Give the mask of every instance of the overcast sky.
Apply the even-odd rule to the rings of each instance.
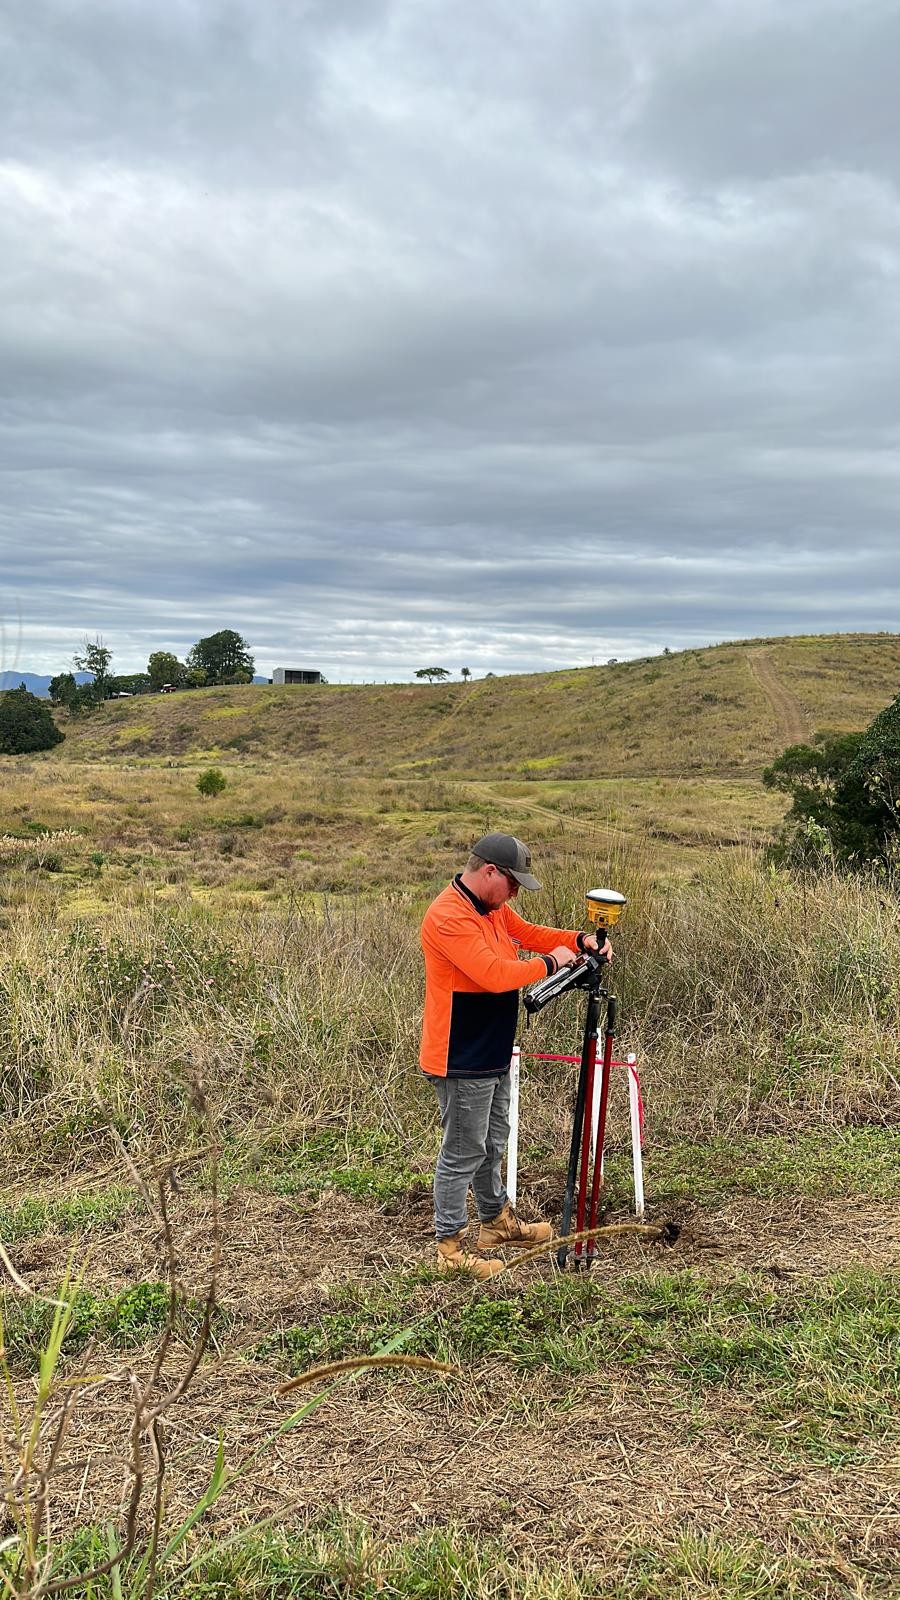
[[[336,680],[407,677],[421,665],[528,671],[752,635],[900,628],[900,95],[900,0],[226,0],[0,0],[0,607],[6,631],[3,666],[59,671],[84,635],[103,635],[120,670],[142,668],[151,648],[178,650],[222,626],[243,632],[264,674],[277,665],[316,666]]]

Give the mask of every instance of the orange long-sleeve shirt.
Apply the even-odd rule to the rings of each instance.
[[[581,947],[581,934],[528,923],[507,903],[492,911],[456,877],[429,907],[421,927],[426,983],[420,1066],[432,1076],[487,1076],[503,1074],[509,1065],[516,1030],[519,991],[556,969],[549,952],[561,944],[577,952]],[[542,952],[529,960],[519,960],[518,948]]]

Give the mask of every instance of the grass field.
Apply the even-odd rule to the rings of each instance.
[[[46,757],[6,760],[0,768],[0,1241],[7,1453],[16,1412],[25,1429],[43,1392],[42,1359],[70,1262],[84,1270],[73,1296],[58,1378],[105,1376],[78,1394],[66,1447],[52,1464],[50,1523],[61,1574],[83,1572],[108,1554],[108,1525],[122,1529],[133,1396],[167,1340],[159,1387],[184,1370],[214,1256],[221,1249],[210,1345],[184,1395],[166,1412],[164,1528],[191,1530],[161,1564],[157,1592],[198,1596],[472,1596],[474,1600],[877,1598],[898,1592],[900,1547],[900,920],[895,885],[869,877],[795,877],[767,863],[783,804],[758,782],[780,716],[859,726],[896,692],[897,639],[757,641],[630,668],[645,769],[591,765],[592,737],[601,723],[604,673],[405,691],[378,722],[371,708],[387,691],[226,690],[111,708]],[[622,1048],[638,1052],[646,1109],[648,1221],[677,1223],[673,1244],[635,1233],[612,1235],[589,1276],[560,1275],[548,1259],[510,1267],[485,1289],[437,1277],[428,1190],[437,1144],[432,1095],[415,1068],[422,976],[416,926],[423,906],[485,827],[513,826],[531,842],[545,888],[526,908],[535,919],[578,925],[584,888],[610,882],[629,896],[615,944]],[[522,1212],[559,1218],[573,1080],[565,1065],[526,1063],[521,1174]],[[311,1365],[387,1350],[439,1361],[455,1369],[366,1371],[336,1376],[308,1415],[287,1422],[310,1396],[280,1392]],[[623,1097],[614,1101],[603,1219],[629,1218],[629,1176]],[[569,1049],[581,1028],[577,1004],[546,1013],[523,1040],[527,1050]],[[712,724],[687,741],[674,704],[711,716],[723,735],[707,766],[664,765],[667,749],[702,758]],[[731,708],[690,700],[702,676],[721,693],[740,676],[746,724],[728,745]],[[571,704],[563,761],[548,761],[521,712],[538,727]],[[168,1232],[161,1224],[153,1177],[177,1158]],[[496,770],[473,757],[488,729],[507,751]],[[227,789],[205,800],[195,786],[214,757]],[[251,749],[226,744],[254,694]],[[196,1511],[222,1443],[224,1486]],[[42,1438],[69,1391],[51,1382]],[[117,1599],[110,1577],[74,1592]],[[588,689],[601,712],[581,744]],[[122,1595],[137,1595],[136,1561],[124,1572]],[[212,1203],[211,1120],[219,1202]]]
[[[420,896],[444,883],[473,839],[492,826],[513,827],[529,839],[549,870],[573,851],[602,862],[623,838],[648,854],[658,875],[689,876],[711,845],[742,846],[769,838],[783,815],[784,800],[749,779],[614,779],[594,784],[561,780],[533,783],[311,777],[299,763],[242,762],[229,767],[225,792],[207,800],[196,791],[196,770],[183,766],[151,770],[85,764],[64,766],[23,757],[0,768],[0,869],[5,870],[7,907],[38,895],[68,915],[117,906],[124,895],[151,894],[160,901],[190,899],[222,907],[279,905],[287,897],[333,894],[367,897],[393,890]]]

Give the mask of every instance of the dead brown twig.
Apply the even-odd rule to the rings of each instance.
[[[8,1274],[15,1286],[28,1295],[33,1295],[35,1292],[32,1287],[23,1280],[16,1270],[4,1246],[0,1242],[0,1262]]]
[[[371,1368],[402,1368],[437,1372],[459,1378],[463,1376],[460,1370],[451,1365],[424,1356],[383,1354],[366,1356],[350,1357],[319,1365],[310,1369],[279,1386],[276,1392],[282,1396],[300,1387],[347,1372]]]
[[[56,1310],[50,1343],[42,1355],[37,1391],[30,1419],[20,1413],[4,1353],[0,1350],[0,1371],[5,1380],[9,1421],[0,1430],[0,1507],[5,1509],[16,1531],[6,1548],[19,1546],[19,1559],[10,1576],[0,1573],[0,1583],[10,1600],[41,1600],[92,1583],[121,1568],[136,1553],[140,1510],[148,1483],[153,1485],[153,1508],[149,1538],[137,1566],[141,1595],[152,1595],[158,1566],[164,1505],[165,1443],[161,1417],[185,1395],[208,1346],[216,1305],[222,1250],[217,1148],[211,1116],[201,1082],[192,1084],[192,1106],[205,1122],[207,1139],[203,1150],[178,1156],[156,1171],[156,1199],[119,1137],[116,1142],[130,1174],[158,1218],[163,1237],[169,1295],[166,1320],[147,1376],[142,1379],[133,1369],[110,1375],[59,1378],[61,1348],[81,1279],[66,1283]],[[68,1577],[54,1576],[55,1563],[50,1491],[80,1393],[89,1384],[122,1380],[127,1376],[133,1401],[129,1434],[129,1489],[121,1539],[107,1558],[88,1571]],[[178,1279],[177,1256],[168,1200],[175,1183],[175,1168],[202,1155],[210,1160],[211,1216],[211,1261],[201,1320],[180,1372],[166,1384],[163,1369],[176,1336],[178,1306],[183,1294]],[[1,1245],[0,1258],[16,1286],[33,1294],[14,1269]]]

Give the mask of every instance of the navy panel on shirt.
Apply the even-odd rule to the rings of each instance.
[[[453,994],[447,1065],[447,1076],[489,1076],[503,1074],[509,1067],[518,1019],[519,995],[517,989],[499,993],[458,991]]]

